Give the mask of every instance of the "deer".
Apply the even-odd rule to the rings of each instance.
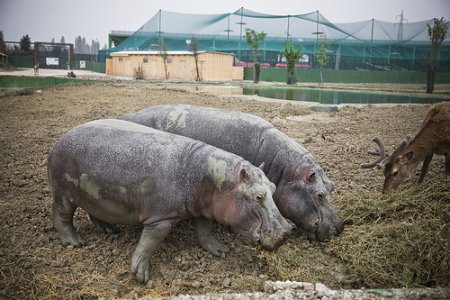
[[[418,182],[423,182],[434,154],[445,156],[445,173],[450,176],[450,103],[443,102],[438,104],[431,108],[424,119],[418,132],[413,138],[407,136],[396,148],[390,156],[385,149],[385,145],[377,136],[372,139],[378,146],[380,150],[368,151],[368,154],[379,157],[374,162],[361,164],[361,168],[374,168],[383,169],[385,178],[382,193],[389,193],[396,189],[412,170],[416,168],[419,163],[423,161]]]

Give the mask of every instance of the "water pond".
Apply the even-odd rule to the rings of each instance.
[[[450,101],[450,95],[437,95],[439,94],[428,95],[416,93],[406,93],[384,92],[371,91],[351,90],[327,89],[300,87],[265,87],[243,86],[198,86],[196,90],[224,94],[258,95],[263,97],[288,100],[314,102],[324,104],[390,104],[427,103],[436,103],[446,101]]]

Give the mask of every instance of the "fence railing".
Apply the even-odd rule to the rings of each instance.
[[[324,82],[331,83],[417,83],[426,83],[426,72],[399,71],[371,71],[349,70],[339,70],[323,69],[323,76]],[[287,82],[287,68],[279,68],[271,67],[269,68],[261,68],[260,81],[277,82]],[[83,69],[101,73],[106,73],[106,63],[97,62],[80,59],[75,59],[74,64],[74,69],[77,70]],[[295,72],[298,82],[308,82],[315,83],[320,82],[320,73],[319,69],[296,69]],[[11,65],[20,68],[33,68],[34,64],[34,60],[33,56],[7,56],[7,62]],[[436,83],[450,83],[450,73],[436,73]],[[253,80],[253,67],[244,67],[244,80]],[[79,63],[84,60],[84,69]],[[90,57],[78,57],[87,59]]]
[[[412,83],[426,83],[426,72],[398,71],[371,71],[349,70],[337,70],[323,69],[323,80],[327,83],[405,83],[403,84]],[[287,68],[275,68],[260,68],[260,81],[279,82],[287,82]],[[298,82],[308,82],[315,83],[320,82],[320,73],[319,69],[296,69],[295,72]],[[436,83],[450,83],[450,73],[436,73]],[[253,80],[254,78],[253,67],[244,67],[244,80]]]
[[[106,64],[88,60],[94,57],[93,55],[82,55],[76,54],[73,67],[77,70],[83,69],[93,71],[93,72],[104,73],[106,72]],[[33,68],[34,64],[34,56],[8,56],[6,60],[8,64],[14,67],[21,68]],[[66,67],[60,66],[59,69],[66,69]],[[83,61],[84,63],[84,69],[81,63],[79,63]],[[44,65],[40,67],[45,68]],[[56,68],[53,65],[52,68]]]

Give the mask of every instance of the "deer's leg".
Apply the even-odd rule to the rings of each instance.
[[[450,175],[450,153],[446,153],[445,158],[445,173],[448,175]]]
[[[421,170],[420,177],[418,182],[422,182],[427,172],[431,161],[433,156],[433,153],[432,153],[426,157],[423,162],[423,164]]]

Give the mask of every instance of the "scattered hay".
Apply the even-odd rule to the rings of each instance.
[[[340,201],[341,213],[352,224],[345,229],[343,235],[333,240],[327,249],[346,263],[353,281],[367,287],[375,288],[380,287],[419,287],[450,286],[450,229],[450,176],[440,175],[433,178],[428,178],[423,184],[414,184],[400,191],[387,195],[376,193],[354,193]]]
[[[268,269],[267,274],[270,280],[281,281],[321,282],[334,288],[340,288],[349,284],[346,281],[344,268],[341,262],[327,253],[326,247],[326,243],[308,242],[304,237],[300,237],[295,235],[286,244],[279,248],[276,252],[262,251],[259,258],[266,263]]]
[[[339,202],[340,212],[348,224],[342,235],[326,243],[310,243],[303,238],[293,237],[275,252],[262,251],[259,258],[266,263],[270,280],[290,280],[306,282],[321,282],[333,288],[385,288],[450,286],[450,229],[450,176],[441,175],[429,178],[422,184],[414,184],[400,191],[387,195],[363,192],[350,194]]]

